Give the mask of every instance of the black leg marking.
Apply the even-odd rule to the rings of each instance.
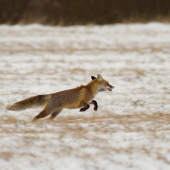
[[[95,105],[94,106],[94,110],[97,111],[98,107],[98,105],[96,101],[94,100],[92,100],[91,104]]]
[[[85,111],[90,107],[87,103],[87,107],[84,107],[80,109],[80,113],[81,112]]]

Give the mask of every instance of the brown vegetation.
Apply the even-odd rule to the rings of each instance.
[[[82,0],[21,0],[15,0],[17,1],[9,0],[0,0],[0,24],[14,24],[23,23],[21,24],[37,23],[55,25],[64,25],[87,24],[108,24],[124,22],[137,22],[160,21],[169,21],[170,15],[170,0],[141,0],[143,1],[135,0]]]
[[[73,115],[69,116],[59,116],[53,121],[47,118],[46,119],[42,119],[37,122],[33,124],[28,118],[28,120],[16,119],[16,117],[10,116],[1,117],[1,133],[10,133],[8,134],[15,133],[19,133],[23,134],[34,133],[40,134],[47,133],[54,133],[54,128],[59,127],[55,131],[55,133],[63,135],[69,134],[74,136],[86,138],[90,132],[98,132],[106,134],[114,133],[119,131],[130,132],[136,132],[143,131],[141,132],[147,131],[147,133],[152,133],[164,130],[164,131],[168,130],[169,132],[169,127],[170,115],[166,113],[162,113],[158,112],[153,114],[146,114],[141,112],[140,114],[120,115],[115,115],[111,113],[107,113],[104,115],[99,115],[97,114],[89,116],[78,115],[74,116]],[[48,125],[52,124],[52,129],[48,129]],[[10,128],[10,124],[15,126],[17,128]],[[120,125],[118,126],[112,127],[112,125]],[[84,127],[83,124],[89,125]],[[44,127],[41,130],[40,126]]]

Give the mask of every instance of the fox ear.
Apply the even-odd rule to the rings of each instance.
[[[92,80],[96,79],[96,77],[92,76],[91,77]]]
[[[99,74],[97,74],[97,77],[98,81],[102,81],[103,79],[103,77]]]

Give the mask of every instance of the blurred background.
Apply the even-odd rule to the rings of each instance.
[[[91,24],[106,24],[119,23],[126,22],[124,23],[135,22],[141,22],[160,21],[166,22],[170,21],[170,0],[14,0],[0,0],[0,24],[23,24],[38,23],[50,25],[68,25]]]

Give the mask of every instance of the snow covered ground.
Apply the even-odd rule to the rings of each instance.
[[[1,25],[0,28],[0,170],[7,170],[114,170],[170,170],[170,24],[154,23],[147,24],[122,24],[107,26],[83,26],[61,27],[53,27],[37,25],[21,26],[11,26]],[[111,92],[99,93],[96,98],[99,108],[97,112],[93,111],[93,107],[83,113],[77,109],[73,110],[65,110],[53,121],[49,121],[47,117],[35,123],[30,122],[43,108],[31,109],[18,112],[6,111],[5,106],[34,95],[51,93],[75,87],[87,83],[91,80],[90,75],[96,76],[99,72],[111,84],[116,88]]]

